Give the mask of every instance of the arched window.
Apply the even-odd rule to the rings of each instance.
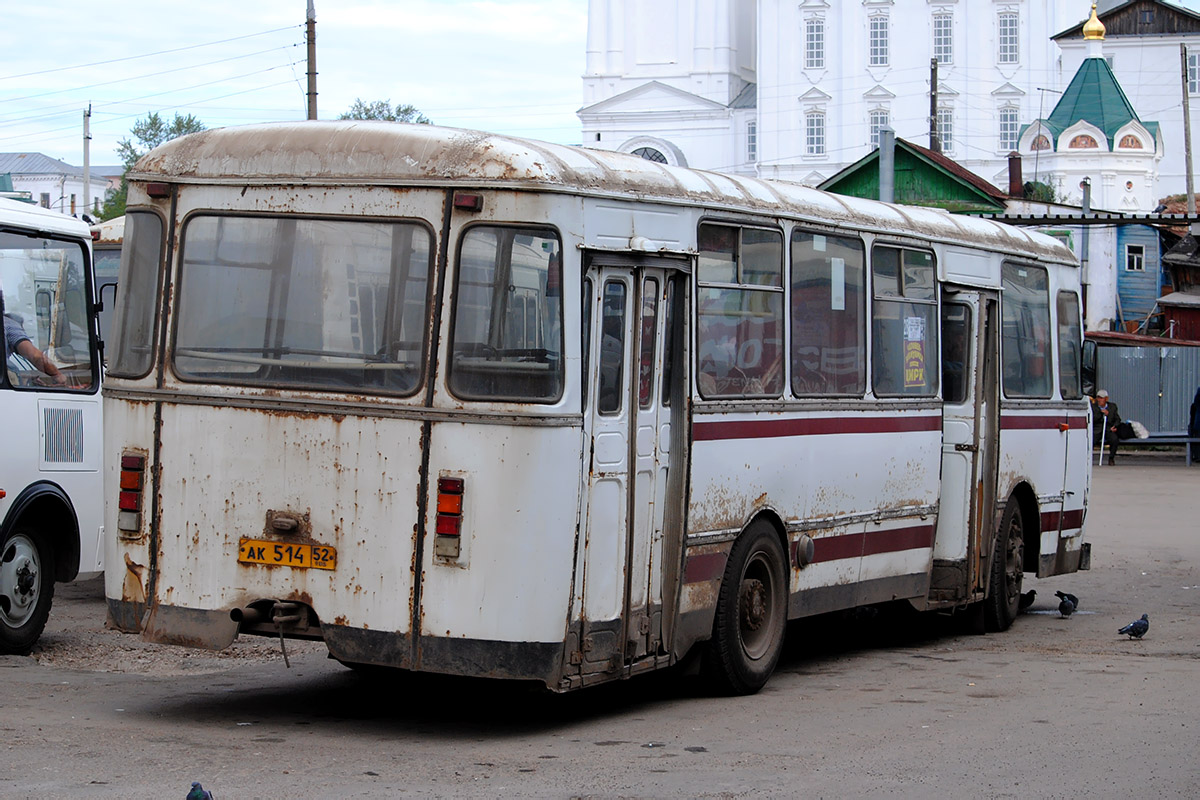
[[[640,147],[633,150],[632,154],[653,162],[666,164],[668,161],[664,154],[655,148],[647,147]]]
[[[1137,137],[1131,134],[1126,134],[1121,139],[1118,146],[1121,149],[1144,149],[1141,140]]]
[[[1052,148],[1049,140],[1044,134],[1039,134],[1033,141],[1031,145],[1031,150],[1035,151],[1048,150]]]
[[[826,136],[825,115],[820,112],[811,112],[805,115],[805,151],[807,155],[814,156],[826,155]]]
[[[1086,134],[1079,134],[1072,139],[1069,145],[1069,149],[1093,149],[1098,148],[1098,144],[1095,138]]]

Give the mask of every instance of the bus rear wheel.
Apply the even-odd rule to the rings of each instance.
[[[42,633],[49,615],[54,591],[54,566],[52,549],[48,541],[34,530],[27,527],[15,527],[0,546],[0,653],[10,655],[27,655]]]
[[[735,543],[728,559],[717,601],[712,638],[709,644],[703,671],[715,689],[727,694],[752,694],[763,687],[774,670],[782,651],[787,618],[787,556],[775,531],[768,523],[760,521],[752,524]]]
[[[1016,498],[1010,498],[1006,505],[995,541],[989,592],[984,604],[986,626],[989,631],[1003,631],[1008,629],[1017,615],[1023,579],[1024,559],[1024,535],[1022,515]]]

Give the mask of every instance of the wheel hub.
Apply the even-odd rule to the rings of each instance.
[[[766,590],[763,582],[758,579],[746,579],[742,585],[741,619],[743,630],[756,631],[760,629],[764,623],[767,615]]]

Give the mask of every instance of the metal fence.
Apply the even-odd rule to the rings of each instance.
[[[1106,389],[1116,404],[1123,419],[1140,421],[1151,433],[1182,433],[1187,431],[1190,406],[1200,386],[1200,347],[1173,347],[1113,346],[1105,345],[1097,348],[1097,389]]]

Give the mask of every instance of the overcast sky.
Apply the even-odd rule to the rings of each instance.
[[[307,85],[304,28],[307,0],[203,0],[199,2],[112,0],[100,3],[6,1],[0,27],[0,152],[40,152],[78,166],[83,164],[83,112],[91,103],[91,164],[116,165],[115,146],[137,120],[154,111],[169,119],[177,112],[194,114],[208,127],[305,118]],[[411,103],[438,124],[482,129],[570,144],[578,143],[585,49],[587,0],[315,0],[317,27],[318,112],[321,119],[337,118],[357,99]]]

